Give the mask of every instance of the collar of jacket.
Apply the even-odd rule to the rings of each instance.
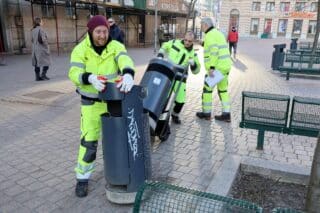
[[[205,34],[212,30],[213,29],[215,28],[213,26],[209,28],[205,31]]]

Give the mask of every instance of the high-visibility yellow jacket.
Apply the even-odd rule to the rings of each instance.
[[[193,47],[189,49],[189,50],[185,48],[183,41],[184,40],[176,40],[174,39],[163,43],[159,51],[159,54],[167,54],[168,59],[175,64],[182,66],[187,69],[189,65],[189,62],[188,64],[189,59],[193,59],[195,63],[195,65],[190,67],[193,74],[196,74],[200,72],[200,65],[199,60],[196,53],[195,52]]]
[[[204,63],[207,71],[208,73],[210,69],[216,69],[220,71],[224,74],[227,74],[231,68],[232,64],[228,47],[226,40],[224,36],[221,32],[214,28],[211,28],[206,31],[204,39]]]
[[[85,39],[74,48],[71,54],[71,57],[69,73],[69,77],[73,83],[77,86],[77,92],[81,95],[90,98],[98,98],[98,92],[88,81],[89,74],[102,75],[108,78],[108,82],[114,82],[118,77],[118,70],[123,74],[128,73],[134,75],[134,64],[132,60],[128,55],[124,45],[117,41],[109,39],[105,49],[102,51],[101,55],[97,54],[93,48],[90,39],[88,34]]]

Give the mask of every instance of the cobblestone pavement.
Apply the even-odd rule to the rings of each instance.
[[[89,193],[88,197],[80,199],[74,196],[75,179],[74,168],[76,161],[79,142],[79,98],[74,91],[74,87],[67,78],[69,54],[63,54],[59,56],[53,55],[53,64],[49,70],[50,81],[35,82],[30,55],[9,56],[5,58],[7,66],[0,66],[0,212],[131,212],[132,205],[116,205],[107,201],[104,190],[103,162],[101,144],[99,144],[97,159],[97,166],[89,186]],[[263,151],[256,150],[257,131],[239,128],[241,101],[241,94],[243,90],[315,97],[320,97],[319,79],[303,77],[293,77],[287,82],[284,76],[270,69],[273,44],[285,42],[289,44],[289,40],[240,40],[238,57],[235,61],[230,76],[230,90],[232,101],[232,124],[213,121],[204,121],[196,118],[195,114],[201,107],[201,95],[204,70],[198,75],[189,74],[187,94],[187,103],[182,113],[182,125],[171,125],[172,133],[168,141],[161,143],[157,140],[153,145],[152,161],[153,171],[153,179],[205,191],[221,165],[224,158],[229,154],[253,157],[306,167],[310,168],[316,139],[299,136],[291,136],[267,132]],[[149,60],[153,55],[153,48],[129,49],[135,61],[138,71],[136,80],[138,84]],[[220,105],[215,91],[214,96],[214,114],[220,114]],[[197,47],[200,55],[201,47]]]

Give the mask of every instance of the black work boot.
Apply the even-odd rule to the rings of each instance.
[[[181,124],[181,120],[180,120],[179,116],[175,115],[171,115],[172,117],[172,121],[176,124]]]
[[[75,192],[77,197],[86,197],[88,193],[88,179],[83,179],[85,180],[77,180],[76,189],[75,187]]]
[[[41,73],[37,72],[35,74],[35,79],[36,81],[40,81],[44,80],[41,76],[40,78],[40,74]]]
[[[221,121],[227,122],[231,122],[231,117],[230,113],[223,113],[220,115],[215,116],[215,119]]]
[[[196,116],[200,118],[200,119],[211,120],[211,113],[198,112],[197,111]]]
[[[41,78],[45,80],[50,80],[49,76],[48,78],[46,74],[47,74],[47,71],[44,70],[42,73]]]

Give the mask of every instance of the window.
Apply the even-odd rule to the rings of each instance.
[[[275,6],[275,2],[267,2],[266,5],[266,11],[274,11]]]
[[[65,9],[66,15],[67,17],[75,19],[76,18],[75,11],[75,2],[71,1],[72,0],[67,0],[65,3]]]
[[[301,34],[301,32],[303,20],[294,20],[293,25],[293,29],[292,34],[299,35]]]
[[[53,18],[54,16],[54,11],[53,0],[41,0],[41,6],[42,16],[48,18]]]
[[[252,5],[252,11],[260,11],[261,7],[261,2],[253,2]]]
[[[259,18],[253,18],[251,19],[250,34],[256,34],[254,35],[258,34],[259,24]]]
[[[316,27],[317,21],[313,20],[311,20],[309,21],[308,30],[308,35],[314,35],[316,32]]]
[[[288,21],[287,19],[279,19],[278,30],[278,35],[284,35],[286,34]]]
[[[318,4],[317,2],[312,2],[310,6],[310,12],[317,12]]]
[[[305,7],[306,3],[304,2],[296,2],[295,7],[295,11],[304,11],[305,9]]]
[[[280,11],[283,12],[289,12],[290,8],[290,2],[281,2],[280,5]]]

